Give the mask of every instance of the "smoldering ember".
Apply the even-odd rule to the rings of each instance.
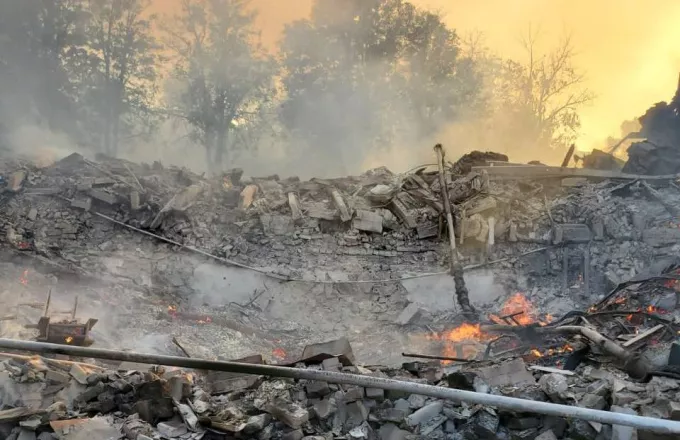
[[[0,437],[10,439],[334,439],[653,439],[680,437],[680,313],[680,246],[679,127],[676,101],[656,106],[641,119],[642,127],[625,163],[608,152],[596,150],[572,166],[572,148],[561,167],[512,163],[504,154],[475,152],[454,159],[435,146],[437,162],[397,175],[382,167],[355,177],[303,180],[273,176],[244,178],[244,170],[235,169],[208,178],[185,169],[98,156],[94,161],[75,153],[43,168],[23,157],[2,157],[0,170],[5,187],[0,199],[3,244],[0,388]],[[240,362],[192,369],[168,365],[202,359]],[[119,362],[132,352],[183,358],[140,358],[150,363]],[[46,349],[16,350],[17,342],[33,340]],[[265,364],[293,368],[267,370]]]

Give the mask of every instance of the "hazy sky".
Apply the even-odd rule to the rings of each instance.
[[[414,4],[442,11],[447,23],[461,32],[482,31],[490,48],[502,56],[515,57],[522,55],[516,39],[531,26],[541,28],[545,45],[555,44],[566,31],[572,34],[573,42],[578,53],[577,64],[588,76],[587,86],[598,95],[592,106],[582,109],[583,133],[578,142],[580,148],[592,148],[609,135],[618,136],[621,122],[640,115],[655,102],[670,99],[674,93],[680,71],[680,0],[596,0],[480,0],[474,3],[467,0],[413,0]],[[253,6],[259,10],[258,25],[261,29],[264,42],[271,47],[278,39],[285,23],[309,15],[311,0],[253,0]],[[155,0],[155,7],[164,12],[170,12],[179,0]]]

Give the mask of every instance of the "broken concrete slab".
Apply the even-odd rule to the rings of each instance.
[[[84,198],[82,199],[76,198],[71,201],[71,206],[72,208],[81,209],[87,211],[91,210],[92,203],[92,199],[88,197],[89,198]]]
[[[373,232],[378,233],[382,233],[383,229],[383,217],[378,214],[371,211],[361,210],[357,210],[354,219],[352,220],[352,224],[353,228],[362,231]]]
[[[407,325],[412,324],[422,317],[423,313],[423,309],[419,305],[415,303],[410,303],[399,315],[396,320],[395,324],[404,326]]]
[[[264,234],[270,236],[282,236],[294,233],[295,227],[292,217],[281,215],[264,214],[260,216],[260,221]]]
[[[355,362],[355,359],[349,340],[345,337],[339,339],[322,343],[307,345],[303,351],[301,359],[305,360],[319,358],[319,362],[329,357],[338,357],[343,363],[348,362],[352,364]]]
[[[95,189],[91,189],[89,192],[90,197],[95,200],[102,202],[109,205],[113,205],[117,203],[118,199],[115,194],[108,193],[104,191]]]
[[[553,233],[553,244],[574,243],[587,243],[591,241],[593,237],[589,227],[583,224],[560,224],[554,226]]]
[[[478,374],[489,386],[532,385],[537,382],[532,373],[528,371],[525,362],[521,359],[514,359],[514,360],[503,362],[499,364],[486,367],[479,368],[472,370]]]

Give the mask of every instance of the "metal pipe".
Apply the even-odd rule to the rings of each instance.
[[[6,339],[0,339],[0,348],[45,353],[171,366],[194,369],[219,371],[321,381],[398,391],[454,401],[484,405],[524,413],[529,412],[553,416],[574,418],[606,424],[629,426],[661,434],[680,434],[680,422],[550,403],[434,386],[376,377],[328,371],[222,361],[216,361],[101,349]]]

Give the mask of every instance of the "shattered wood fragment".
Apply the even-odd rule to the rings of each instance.
[[[24,182],[27,176],[26,170],[18,170],[11,174],[8,183],[8,189],[13,192],[19,192],[23,187]]]
[[[423,203],[432,208],[437,212],[441,214],[444,213],[444,208],[440,200],[437,199],[431,191],[423,189],[417,189],[413,190],[409,190],[408,194],[415,199]]]
[[[342,222],[347,222],[351,220],[352,216],[342,196],[338,190],[331,188],[330,187],[329,192],[332,198],[333,202],[337,209],[340,214],[340,218]]]
[[[467,204],[465,208],[465,212],[467,216],[471,216],[475,214],[479,214],[488,211],[495,210],[497,207],[497,203],[495,197],[484,197],[480,198],[477,198]]]
[[[288,203],[291,210],[293,221],[297,223],[304,218],[302,212],[297,195],[293,192],[288,192]]]
[[[418,226],[414,217],[405,206],[397,196],[392,201],[390,205],[391,210],[402,222],[407,228],[412,229]]]
[[[627,348],[633,346],[639,342],[644,340],[661,330],[665,328],[665,325],[660,324],[646,331],[623,343],[621,347]]]
[[[242,191],[240,195],[239,206],[240,209],[248,209],[252,204],[257,193],[259,189],[257,185],[252,184],[246,186]]]

